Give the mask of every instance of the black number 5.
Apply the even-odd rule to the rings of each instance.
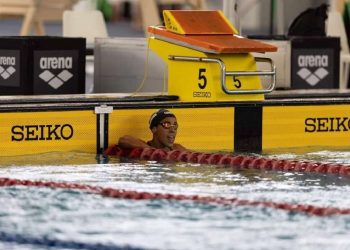
[[[233,76],[234,86],[237,88],[241,88],[242,85],[240,80],[235,77],[237,76]]]
[[[206,69],[202,68],[200,70],[199,68],[198,80],[203,81],[202,83],[200,82],[199,81],[198,85],[200,89],[204,89],[206,87],[207,83],[207,79],[204,74],[206,71]]]

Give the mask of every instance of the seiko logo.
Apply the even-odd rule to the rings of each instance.
[[[74,131],[72,125],[68,124],[59,125],[59,124],[53,125],[19,125],[13,126],[11,132],[12,132],[11,141],[32,141],[53,140],[68,140],[73,137]]]
[[[40,74],[39,77],[44,81],[48,83],[52,88],[57,89],[73,77],[73,74],[68,71],[67,69],[72,69],[73,67],[73,58],[71,57],[42,57],[39,62],[40,66],[41,69],[45,69],[45,71]],[[49,69],[64,69],[57,75],[53,74]]]
[[[197,91],[199,92],[193,92],[193,97],[199,97],[210,98],[211,96],[211,92],[203,92]]]
[[[43,69],[72,69],[73,60],[72,57],[43,57],[41,58],[40,59],[40,68]]]
[[[1,78],[5,79],[5,80],[9,78],[10,76],[16,72],[16,70],[14,67],[16,64],[16,58],[14,57],[0,57],[0,74]],[[4,67],[7,66],[9,67]]]
[[[298,63],[299,67],[328,67],[328,56],[326,55],[300,55],[298,58]]]
[[[328,67],[328,56],[326,55],[300,55],[298,58],[298,66],[302,68],[296,73],[300,76],[300,77],[306,81],[309,85],[314,86],[327,76],[330,73],[324,68]],[[309,69],[306,67],[319,67],[313,72]]]
[[[350,131],[350,119],[347,117],[330,117],[326,118],[306,118],[305,121],[305,132],[311,133],[316,132],[345,132]]]

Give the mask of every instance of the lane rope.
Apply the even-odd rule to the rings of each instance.
[[[206,164],[219,165],[236,169],[246,169],[267,170],[316,173],[331,174],[350,176],[350,165],[339,164],[335,163],[326,163],[311,161],[290,160],[280,159],[274,159],[256,156],[237,155],[218,153],[205,153],[186,151],[175,150],[171,151],[165,151],[161,149],[147,148],[122,149],[115,145],[113,145],[106,149],[104,153],[105,155],[110,156],[124,157],[134,159],[159,161],[180,162]]]
[[[213,197],[209,196],[189,195],[173,194],[149,192],[130,191],[122,189],[96,187],[89,185],[73,183],[69,183],[46,181],[36,181],[4,178],[0,178],[0,186],[3,187],[17,186],[40,187],[70,189],[85,191],[86,192],[100,195],[104,197],[133,200],[157,200],[180,201],[190,201],[205,204],[227,205],[236,206],[258,206],[268,208],[279,209],[291,212],[303,213],[311,215],[321,216],[340,215],[350,215],[350,209],[344,209],[332,207],[322,207],[310,205],[283,203],[268,201],[254,201],[236,198]]]

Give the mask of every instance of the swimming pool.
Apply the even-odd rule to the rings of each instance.
[[[348,234],[350,227],[350,215],[327,216],[323,217],[259,206],[241,206],[200,203],[191,201],[114,199],[88,193],[83,190],[19,186],[0,187],[0,249],[7,249],[191,249],[349,249],[350,241]],[[112,158],[104,162],[90,154],[75,152],[70,153],[51,153],[33,156],[5,157],[0,158],[0,177],[86,184],[94,186],[140,191],[201,196],[236,198],[257,201],[270,201],[312,205],[324,207],[350,208],[350,199],[348,199],[350,176],[254,170],[235,170],[211,165],[182,163],[172,164]],[[345,151],[321,151],[270,154],[267,156],[288,159],[300,159],[350,164],[350,153]]]

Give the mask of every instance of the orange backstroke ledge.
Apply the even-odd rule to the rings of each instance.
[[[277,51],[277,47],[240,36],[235,28],[223,14],[221,11],[214,11],[208,10],[202,11],[165,10],[163,13],[164,21],[166,26],[151,26],[147,29],[154,36],[159,39],[179,45],[195,49],[207,53],[213,53],[217,54],[228,53],[273,52]]]

